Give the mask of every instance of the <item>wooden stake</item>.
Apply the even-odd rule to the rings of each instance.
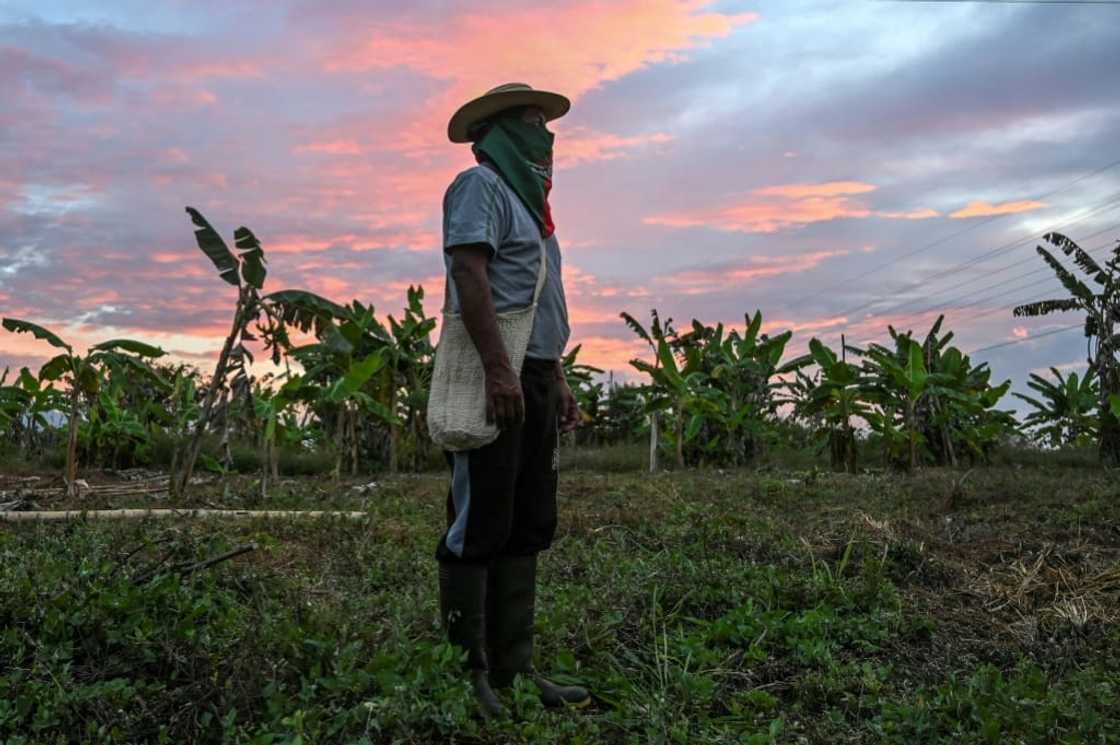
[[[0,522],[17,522],[58,521],[88,519],[105,519],[109,520],[155,518],[201,518],[205,517],[228,518],[312,518],[335,517],[349,519],[364,519],[369,516],[367,512],[349,511],[252,510],[195,509],[119,509],[97,510],[33,511],[16,511],[0,512]]]

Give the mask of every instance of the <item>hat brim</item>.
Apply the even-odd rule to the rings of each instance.
[[[527,106],[539,107],[544,113],[547,121],[552,121],[565,115],[570,108],[570,100],[563,95],[541,90],[515,90],[484,95],[469,102],[460,107],[451,118],[448,125],[448,135],[451,142],[464,143],[471,141],[468,134],[472,126],[505,109]]]

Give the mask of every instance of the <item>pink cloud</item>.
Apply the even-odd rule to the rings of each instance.
[[[552,86],[575,98],[604,82],[616,79],[711,39],[727,36],[734,28],[757,20],[757,13],[729,14],[702,11],[708,0],[624,0],[614,3],[580,2],[558,3],[539,8],[521,8],[500,14],[477,12],[460,15],[454,22],[439,26],[402,24],[360,32],[323,56],[329,70],[360,71],[407,66],[438,78],[456,80],[463,88],[487,88],[506,79],[512,70],[541,87]]]
[[[482,12],[464,13],[444,24],[392,23],[365,29],[333,43],[321,55],[322,66],[330,72],[351,73],[407,67],[448,83],[443,91],[414,108],[391,148],[415,155],[432,154],[431,132],[442,130],[455,107],[497,84],[516,77],[537,87],[558,90],[575,100],[599,86],[652,64],[683,60],[682,52],[729,35],[734,29],[757,20],[756,13],[729,14],[704,10],[709,0],[622,0],[610,4],[576,1],[535,8],[520,7],[501,14]]]
[[[900,211],[877,211],[875,215],[881,217],[892,219],[898,219],[915,220],[935,218],[940,216],[939,212],[930,208],[916,208],[916,209]]]
[[[190,80],[217,78],[231,78],[235,79],[262,78],[266,76],[265,69],[260,63],[248,60],[226,60],[224,61],[210,61],[189,63],[180,67],[175,71],[178,77]]]
[[[799,321],[785,321],[763,322],[763,329],[769,333],[780,332],[788,329],[797,332],[811,332],[834,328],[847,324],[849,319],[845,316],[815,318]]]
[[[819,184],[796,184],[767,187],[752,191],[745,200],[724,206],[646,217],[644,223],[675,228],[706,227],[729,232],[771,233],[812,223],[840,218],[860,218],[869,216],[872,211],[851,196],[875,190],[874,186],[857,182],[828,182]]]
[[[359,155],[364,152],[364,148],[358,143],[352,140],[333,140],[335,141],[314,142],[298,145],[294,148],[296,153],[317,153],[333,155]]]
[[[728,232],[773,233],[814,223],[843,218],[865,218],[873,216],[898,219],[923,219],[939,216],[936,211],[924,208],[905,211],[874,211],[858,196],[877,190],[875,185],[856,181],[836,181],[832,182],[791,184],[763,187],[751,191],[744,200],[714,208],[706,208],[646,217],[644,223],[675,228],[705,227]]]
[[[171,165],[182,165],[190,162],[189,156],[182,148],[173,147],[163,150],[160,154],[160,158],[161,162]]]
[[[658,280],[659,284],[671,287],[685,295],[700,295],[741,286],[759,279],[806,271],[815,267],[828,259],[847,255],[848,251],[821,251],[807,254],[775,257],[751,256],[746,264],[738,266],[722,266],[710,269],[687,271],[665,276]]]
[[[162,109],[171,110],[186,108],[192,109],[212,106],[217,103],[217,96],[209,90],[188,85],[181,85],[169,83],[157,85],[149,94],[151,102]]]
[[[606,370],[621,372],[633,370],[628,363],[631,359],[647,357],[649,353],[649,349],[645,342],[635,336],[631,338],[620,338],[598,335],[580,335],[578,338],[574,337],[572,343],[581,345],[579,361]],[[619,319],[616,313],[615,320]]]
[[[950,214],[950,218],[959,219],[984,216],[990,216],[1019,213],[1047,207],[1045,203],[1034,200],[1023,200],[1007,202],[1000,204],[993,204],[983,201],[971,201],[964,207]]]
[[[873,191],[877,188],[873,185],[854,181],[838,181],[832,182],[809,184],[791,184],[766,187],[754,190],[753,194],[766,197],[771,196],[797,200],[802,199],[837,197],[861,194]]]
[[[674,140],[670,134],[662,133],[625,137],[608,133],[593,132],[584,128],[577,128],[571,130],[563,129],[561,145],[558,149],[557,164],[559,168],[569,168],[588,162],[610,160],[630,155],[634,150],[651,145],[663,145]]]

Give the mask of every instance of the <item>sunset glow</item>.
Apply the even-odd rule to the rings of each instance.
[[[261,238],[269,261],[268,289],[307,288],[343,303],[357,297],[384,314],[399,313],[408,285],[423,284],[429,314],[442,306],[441,201],[449,181],[474,162],[468,148],[447,142],[447,119],[460,103],[501,82],[522,81],[571,96],[573,111],[555,124],[557,168],[553,201],[575,343],[587,363],[634,378],[627,361],[647,349],[619,319],[619,311],[742,325],[743,314],[761,308],[768,331],[795,329],[794,352],[815,335],[861,341],[885,336],[887,324],[921,330],[944,311],[964,350],[1024,339],[991,355],[997,376],[1023,380],[1030,369],[1076,362],[1082,355],[1076,337],[1035,335],[1071,319],[1011,319],[1011,305],[1062,293],[1057,281],[1008,296],[998,278],[973,283],[975,297],[929,311],[923,298],[1013,264],[1007,278],[1042,266],[1032,248],[1046,230],[1059,228],[1091,249],[1120,238],[1116,139],[1120,116],[1114,81],[1120,58],[1114,30],[1093,8],[985,4],[719,3],[702,0],[525,3],[393,2],[175,4],[107,2],[80,6],[17,0],[0,9],[0,314],[43,323],[80,347],[115,334],[159,343],[184,361],[204,362],[217,354],[235,297],[195,246],[184,205],[198,207],[227,237],[246,224]],[[0,334],[0,368],[42,365],[50,351],[40,340]],[[1011,244],[963,271],[954,267]]]

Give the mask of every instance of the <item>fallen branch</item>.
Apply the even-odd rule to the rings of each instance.
[[[146,570],[137,575],[133,580],[134,583],[138,584],[147,580],[156,575],[164,565],[175,553],[175,548],[173,547],[167,551],[152,565]]]
[[[175,568],[183,577],[194,572],[209,568],[214,565],[228,560],[240,555],[257,549],[257,543],[249,543],[240,545],[225,553],[208,559],[184,566]]]
[[[117,562],[108,576],[111,579],[137,554],[147,548],[166,543],[172,540],[173,536],[169,535],[165,535],[154,541],[145,541],[129,552]]]
[[[104,510],[26,511],[0,512],[0,522],[47,521],[57,521],[90,519],[190,518],[217,517],[242,518],[311,518],[336,517],[350,519],[366,519],[369,513],[353,511],[253,510],[193,509],[110,509]]]
[[[169,492],[169,481],[165,478],[142,482],[130,482],[90,485],[82,479],[78,481],[80,496],[86,498],[94,496],[106,498],[111,497],[136,496]],[[9,493],[17,493],[21,496],[35,496],[46,497],[63,495],[66,490],[66,486],[42,487],[19,487],[5,486],[0,488],[0,497]]]

